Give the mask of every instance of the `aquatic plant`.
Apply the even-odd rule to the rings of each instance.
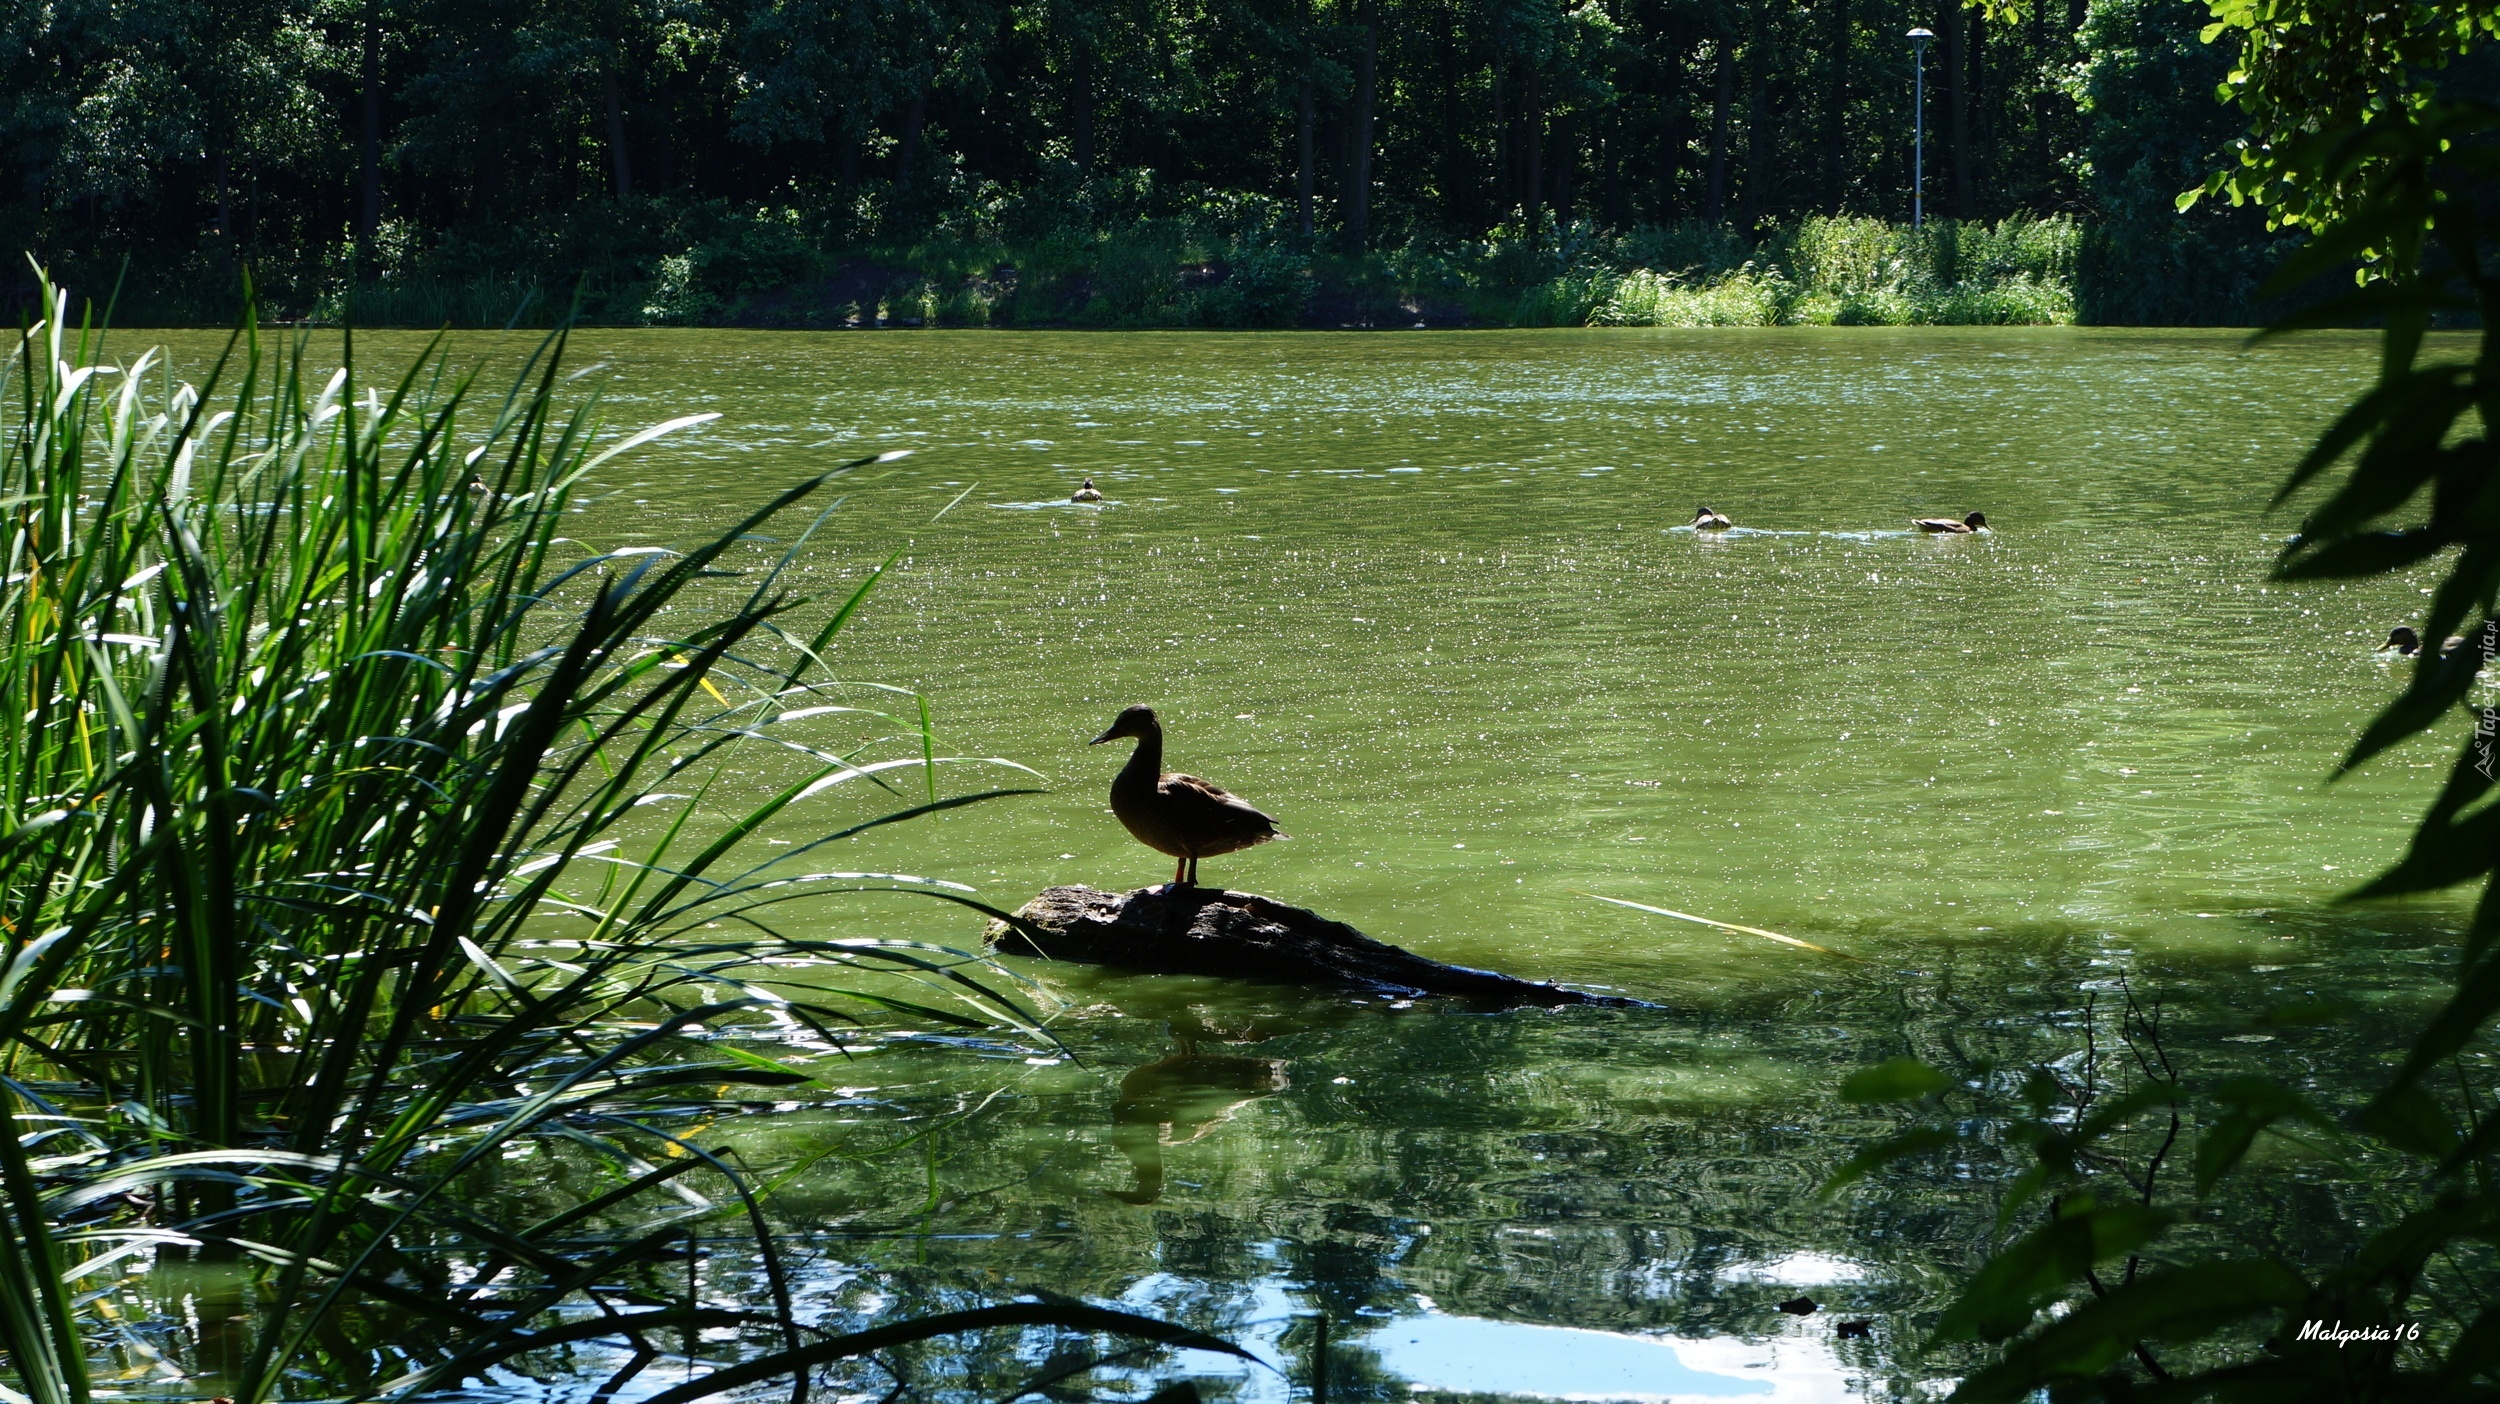
[[[151,355],[117,366],[51,287],[0,378],[11,412],[0,434],[0,1020],[0,1352],[17,1397],[77,1404],[96,1375],[179,1380],[207,1374],[224,1397],[403,1396],[611,1341],[629,1376],[710,1331],[730,1363],[667,1394],[675,1399],[812,1370],[905,1340],[1033,1322],[1228,1348],[1157,1322],[1063,1302],[1019,1302],[848,1332],[802,1321],[757,1175],[713,1122],[750,1096],[831,1101],[820,1066],[877,1045],[879,1016],[963,1033],[1032,1026],[995,971],[968,956],[804,914],[824,893],[904,890],[987,910],[962,887],[916,876],[816,870],[810,851],[868,828],[1020,791],[939,792],[940,766],[1009,762],[939,756],[916,697],[830,676],[827,657],[886,567],[842,579],[809,556],[828,484],[871,459],[812,474],[695,547],[593,549],[562,535],[589,474],[703,414],[597,445],[595,395],[565,409],[560,334],[543,344],[500,397],[447,370],[439,343],[387,384],[312,372],[304,343],[269,347],[248,317],[202,386],[174,385]],[[730,1238],[755,1266],[756,1300],[712,1306],[658,1276],[698,1231]],[[777,819],[860,790],[879,803],[760,863],[746,844]],[[705,805],[730,761],[787,771],[768,798],[722,814]],[[145,1311],[147,1273],[193,1261],[181,1322]]]

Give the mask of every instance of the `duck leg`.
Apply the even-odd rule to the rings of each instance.
[[[1185,885],[1194,888],[1198,882],[1198,857],[1193,854],[1187,860],[1187,877]]]
[[[1185,857],[1176,858],[1176,869],[1173,884],[1176,889],[1187,885],[1186,877],[1189,866],[1189,860]]]

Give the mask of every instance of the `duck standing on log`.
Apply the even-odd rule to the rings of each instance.
[[[1199,858],[1229,853],[1288,836],[1277,831],[1272,818],[1208,781],[1187,775],[1162,773],[1163,734],[1154,710],[1142,704],[1125,708],[1108,729],[1090,743],[1098,745],[1125,736],[1139,742],[1112,784],[1110,796],[1114,816],[1144,845],[1177,859],[1174,887],[1195,886]]]

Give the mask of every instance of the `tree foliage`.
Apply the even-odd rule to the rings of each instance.
[[[2009,1185],[2004,1222],[2041,1205],[2040,1222],[1988,1261],[1936,1335],[2004,1344],[1991,1363],[1963,1380],[1957,1400],[2059,1399],[2472,1400],[2500,1396],[2500,1130],[2489,1028],[2500,1007],[2500,804],[2494,803],[2496,712],[2472,693],[2500,643],[2500,493],[2492,435],[2500,430],[2500,188],[2500,109],[2470,96],[2495,18],[2477,6],[2216,2],[2214,36],[2236,38],[2240,55],[2223,89],[2251,119],[2237,166],[2206,185],[2315,234],[2275,275],[2276,292],[2358,264],[2361,287],[2285,316],[2273,333],[2373,317],[2384,324],[2379,377],[2295,467],[2276,498],[2309,504],[2275,571],[2288,581],[2383,575],[2445,560],[2421,632],[2463,642],[2424,651],[2405,688],[2366,728],[2341,766],[2345,772],[2467,711],[2467,736],[2402,860],[2353,897],[2388,898],[2480,882],[2483,894],[2458,942],[2452,989],[2421,1018],[2374,1096],[2338,1107],[2302,1080],[2255,1074],[2202,1078],[2170,1059],[2154,1014],[2129,1001],[2124,1031],[2134,1065],[2107,1075],[2087,1042],[2081,1066],[1985,1071],[1964,1085],[1910,1066],[1869,1069],[1843,1087],[1844,1095],[1918,1097],[1965,1114],[1871,1147],[1833,1178],[1837,1189],[1890,1160],[1996,1138],[2027,1148],[2033,1164]],[[2186,1230],[2198,1203],[2267,1143],[2339,1161],[2385,1186],[2384,1215],[2348,1254],[2320,1263],[2250,1252]],[[2426,339],[2434,318],[2469,314],[2485,329],[2464,357]],[[2276,1011],[2288,1028],[2324,1011]],[[2173,1163],[2193,1143],[2188,1177]]]
[[[1214,209],[1261,236],[1359,252],[1585,224],[1614,231],[1690,221],[1752,230],[1820,214],[1907,218],[1912,186],[1912,26],[1927,26],[1927,212],[1960,220],[2090,212],[2111,179],[2150,181],[2164,202],[2205,174],[2200,150],[2136,178],[2123,151],[2207,99],[2208,83],[2143,85],[2106,99],[2099,75],[2127,52],[2191,44],[2197,16],[2138,0],[2131,26],[2087,18],[2082,3],[1987,9],[1945,0],[523,0],[56,0],[0,18],[0,158],[9,168],[0,234],[71,276],[107,284],[128,259],[137,296],[173,290],[220,305],[248,265],[269,297],[299,305],[342,285],[433,277],[667,283],[661,260],[729,249],[731,281],[789,283],[801,253],[988,241],[1026,250],[1159,216]]]

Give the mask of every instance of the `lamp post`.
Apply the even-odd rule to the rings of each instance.
[[[1924,49],[1927,42],[1934,37],[1932,31],[1920,26],[1907,32],[1914,45],[1914,145],[1913,216],[1914,229],[1923,228],[1923,133]]]

